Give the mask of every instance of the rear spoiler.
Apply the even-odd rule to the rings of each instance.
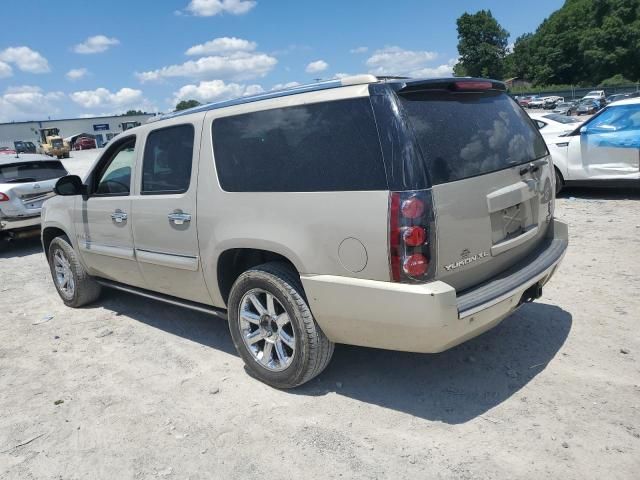
[[[451,77],[453,78],[437,79],[407,80],[403,82],[398,82],[397,93],[408,93],[426,91],[472,92],[493,91],[507,91],[506,85],[500,81],[490,79],[467,77]]]

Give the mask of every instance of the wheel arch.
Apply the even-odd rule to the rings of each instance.
[[[42,229],[41,238],[44,251],[46,257],[48,258],[50,243],[56,238],[61,236],[65,236],[70,239],[71,237],[63,229],[56,226],[48,226]]]
[[[225,250],[219,255],[216,267],[217,283],[218,288],[225,305],[228,303],[229,296],[232,286],[240,275],[244,272],[259,265],[270,262],[281,262],[287,265],[299,276],[300,271],[296,266],[294,262],[280,253],[269,250],[243,247],[245,248],[230,248]]]

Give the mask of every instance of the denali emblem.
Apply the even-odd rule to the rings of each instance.
[[[474,262],[478,260],[489,256],[489,252],[481,252],[477,254],[472,255],[468,249],[464,249],[460,255],[462,259],[454,263],[449,264],[444,266],[445,270],[448,271],[454,270],[460,267],[465,266]]]

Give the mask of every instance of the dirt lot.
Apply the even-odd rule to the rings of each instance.
[[[571,246],[563,264],[539,302],[525,306],[491,332],[440,355],[421,355],[339,346],[326,373],[296,391],[276,391],[248,377],[236,355],[225,323],[212,317],[116,292],[106,292],[100,302],[78,311],[65,308],[57,296],[37,241],[22,241],[0,255],[0,479],[398,478],[497,478],[637,479],[640,463],[640,195],[631,192],[573,191],[564,194],[557,204],[557,215],[571,224]]]

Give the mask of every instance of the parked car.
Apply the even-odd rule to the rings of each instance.
[[[323,371],[337,343],[418,352],[440,352],[487,330],[524,303],[539,297],[567,248],[567,225],[554,220],[553,167],[543,138],[500,81],[464,78],[379,80],[369,74],[206,105],[168,115],[158,121],[127,130],[112,140],[84,180],[72,175],[57,181],[56,196],[44,204],[42,240],[57,291],[65,304],[76,308],[97,299],[104,285],[227,317],[232,339],[248,370],[263,382],[283,388],[299,386]]]
[[[582,100],[591,99],[598,101],[604,100],[606,98],[605,91],[603,90],[597,90],[595,91],[591,91],[589,92],[584,96]]]
[[[14,141],[14,145],[16,153],[36,153],[36,146],[33,142],[27,141]]]
[[[526,106],[530,109],[540,109],[544,107],[545,99],[545,97],[541,97],[537,96],[539,97],[532,98]]]
[[[0,146],[0,154],[4,154],[8,155],[12,154],[16,155],[16,151],[5,146]]]
[[[544,99],[543,108],[546,109],[553,110],[559,102],[564,102],[564,98],[563,97],[555,96],[549,96]]]
[[[97,148],[95,139],[88,137],[79,137],[74,141],[73,146],[73,150],[82,150],[93,149]]]
[[[54,195],[53,188],[57,180],[68,173],[60,161],[40,154],[20,154],[19,157],[11,156],[0,156],[0,237],[6,238],[21,234],[40,226],[40,213],[43,202]]]
[[[553,113],[566,115],[569,116],[573,115],[577,113],[577,102],[561,102],[555,105],[557,106],[553,109]]]
[[[590,114],[594,114],[600,109],[600,105],[597,101],[591,99],[583,100],[577,105],[576,114],[579,116],[585,114],[589,115]]]
[[[628,185],[640,187],[640,167],[639,163],[640,135],[640,98],[619,101],[611,104],[572,132],[547,141],[552,154],[557,176],[556,186],[558,190],[565,185],[613,186]]]
[[[519,105],[526,108],[533,97],[531,96],[521,96],[517,98],[517,101]]]
[[[532,113],[530,116],[544,137],[551,136],[557,136],[564,133],[569,133],[575,130],[583,122],[575,117],[553,113],[548,113],[540,114]]]

